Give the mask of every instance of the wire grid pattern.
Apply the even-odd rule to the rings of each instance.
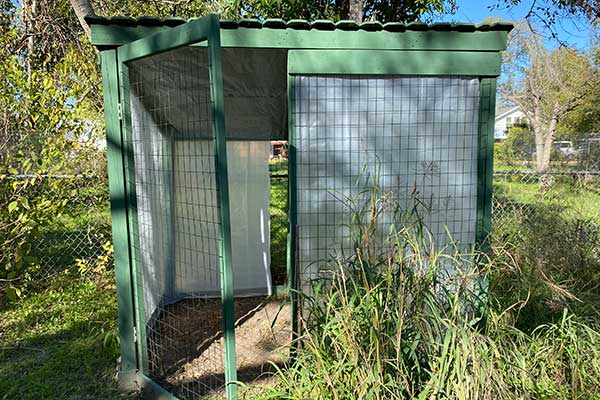
[[[297,76],[296,80],[295,107],[297,162],[297,208],[299,232],[298,272],[303,290],[311,279],[317,278],[330,256],[351,250],[349,202],[361,206],[368,198],[364,191],[376,180],[388,203],[410,209],[417,198],[425,204],[422,211],[424,223],[431,231],[439,247],[450,242],[445,230],[449,230],[453,241],[466,246],[475,242],[477,184],[479,80],[471,78],[449,77]],[[377,242],[383,241],[394,219],[394,214],[391,207],[379,216],[377,226]]]
[[[196,47],[193,52],[186,48],[167,52],[130,63],[128,80],[131,97],[131,120],[132,124],[139,247],[136,251],[140,267],[145,310],[148,358],[150,373],[157,381],[162,382],[183,398],[194,398],[220,390],[224,386],[221,311],[220,299],[211,298],[220,295],[219,268],[220,261],[218,193],[216,188],[211,91],[208,74],[210,65],[206,49]],[[184,373],[179,369],[194,359],[193,372],[180,381],[173,377]],[[179,121],[184,130],[176,130],[168,117],[174,112],[186,121]]]

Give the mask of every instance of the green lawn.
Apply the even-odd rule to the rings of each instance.
[[[285,285],[287,282],[287,259],[286,261],[287,247],[288,217],[288,197],[287,160],[272,160],[269,164],[269,168],[272,175],[281,176],[283,178],[272,178],[270,182],[271,183],[270,196],[270,213],[271,261],[271,270],[273,283],[277,285]]]
[[[43,289],[30,293],[15,304],[0,304],[0,400],[11,399],[107,399],[123,397],[117,390],[114,378],[118,356],[117,315],[112,270],[95,281],[86,281],[71,272],[60,276]],[[600,194],[560,180],[548,192],[540,193],[538,179],[513,177],[502,179],[495,177],[495,195],[497,201],[504,201],[525,209],[541,204],[559,204],[567,217],[600,218]],[[287,178],[271,179],[271,217],[272,271],[275,284],[285,284],[286,272],[287,228]],[[89,212],[83,207],[76,207],[78,212],[61,216],[62,226],[74,232],[82,226],[106,226],[108,215],[106,208],[96,208]],[[270,164],[271,174],[287,175],[287,162],[276,161]],[[520,224],[511,213],[515,208],[508,209],[506,216],[511,225]]]
[[[494,195],[497,202],[507,202],[516,203],[525,206],[532,206],[539,203],[552,204],[559,206],[563,209],[564,216],[600,220],[600,193],[592,190],[569,183],[559,181],[546,191],[540,191],[538,178],[534,176],[495,177],[494,191]]]
[[[87,282],[77,279],[64,277],[62,282],[56,282],[49,288],[21,299],[18,304],[0,306],[0,386],[0,399],[108,399],[121,397],[117,390],[114,378],[118,353],[116,306],[114,285],[110,280],[101,283]]]

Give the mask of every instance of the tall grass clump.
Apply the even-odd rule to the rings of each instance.
[[[278,370],[279,382],[260,398],[304,399],[600,399],[600,336],[597,331],[566,312],[558,323],[540,326],[527,334],[513,325],[513,312],[520,304],[499,311],[488,305],[499,304],[487,289],[489,280],[494,278],[497,266],[486,255],[447,240],[448,245],[438,246],[423,222],[428,207],[415,192],[413,204],[408,210],[390,200],[391,196],[381,191],[376,183],[355,198],[343,198],[353,215],[351,226],[353,249],[331,257],[307,290],[299,293],[301,334],[296,343],[295,359],[287,368]],[[382,218],[393,216],[382,237]]]

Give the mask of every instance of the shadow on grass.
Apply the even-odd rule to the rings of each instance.
[[[120,397],[114,379],[118,354],[116,330],[116,308],[113,289],[86,282],[76,282],[65,288],[51,288],[22,299],[19,303],[0,308],[0,399],[103,399]]]

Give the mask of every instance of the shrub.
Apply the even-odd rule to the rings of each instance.
[[[513,127],[508,131],[507,139],[500,143],[496,143],[494,151],[496,159],[501,162],[510,165],[514,165],[521,161],[530,161],[535,150],[535,139],[533,134],[529,128],[525,126],[518,125]]]
[[[397,213],[384,244],[372,242],[375,221],[385,207],[389,207],[374,189],[366,212],[356,214],[352,226],[355,250],[351,255],[330,259],[327,277],[314,281],[311,292],[301,294],[301,320],[302,334],[296,343],[296,359],[286,368],[278,370],[279,383],[267,389],[259,398],[282,399],[516,399],[590,399],[600,397],[600,336],[597,325],[586,323],[565,308],[561,309],[560,317],[529,330],[522,330],[514,324],[521,314],[536,314],[535,308],[528,308],[528,298],[522,299],[521,286],[509,287],[516,281],[507,279],[504,285],[493,285],[489,292],[490,304],[486,330],[482,329],[482,315],[475,312],[482,304],[482,288],[489,279],[494,283],[522,270],[515,266],[515,258],[509,254],[498,254],[491,260],[477,252],[461,252],[455,247],[437,248],[419,219],[419,207]],[[532,216],[531,230],[537,225],[551,223],[547,210],[540,210],[540,215]],[[544,284],[567,297],[568,292],[546,278]],[[573,258],[585,257],[585,249],[574,250]],[[582,233],[571,223],[569,236]],[[556,236],[565,225],[554,227]],[[539,243],[529,243],[532,249],[538,249]],[[540,280],[540,276],[532,276],[530,283]],[[549,251],[544,257],[557,256]],[[579,284],[590,277],[583,275]]]

